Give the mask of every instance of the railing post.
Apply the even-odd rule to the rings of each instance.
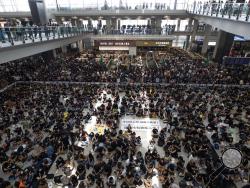
[[[216,16],[217,18],[220,10],[220,3],[218,3],[217,6],[218,6],[216,10]]]
[[[31,28],[32,41],[34,44],[34,37],[33,28]]]
[[[14,45],[14,41],[12,35],[11,38],[11,42],[10,40],[12,47]],[[14,30],[14,32],[15,32],[15,31]]]
[[[233,5],[234,4],[230,3],[229,12],[229,19],[231,19],[231,14],[233,14]]]
[[[250,5],[247,4],[247,10],[245,22],[246,21],[250,20],[249,19],[249,14],[250,6],[249,8]]]
[[[23,44],[25,44],[25,31],[23,27],[22,29],[22,34]]]
[[[240,19],[239,18],[240,13],[241,9],[241,3],[237,12],[236,20]]]
[[[221,11],[222,19],[224,17],[225,5],[224,6],[222,5],[221,9],[222,13]]]
[[[60,28],[58,27],[56,27],[56,31],[57,31],[58,38],[60,38]]]

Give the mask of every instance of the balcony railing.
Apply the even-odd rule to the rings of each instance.
[[[69,37],[76,36],[80,34],[85,34],[90,33],[96,35],[127,35],[142,36],[142,35],[146,36],[159,35],[163,36],[179,34],[177,35],[184,35],[189,34],[193,31],[193,27],[186,26],[185,30],[179,30],[181,31],[176,30],[176,25],[168,25],[164,27],[158,28],[148,28],[147,26],[135,27],[126,28],[122,28],[118,30],[112,29],[107,29],[104,27],[101,29],[96,29],[92,27],[85,26],[83,27],[69,27],[59,26],[27,27],[8,27],[0,28],[0,48],[29,43],[39,42],[57,39]],[[197,32],[200,34],[204,33],[205,29],[203,28],[199,29],[198,27]]]
[[[85,28],[81,27],[73,27],[53,26],[46,26],[42,27],[7,27],[1,28],[0,26],[0,48],[28,43],[31,43],[44,41],[57,39],[76,36],[82,34],[88,33],[91,31],[87,31]]]
[[[94,34],[97,35],[170,35],[181,34],[186,35],[184,34],[189,34],[194,31],[192,30],[194,29],[193,26],[188,26],[187,24],[184,30],[178,30],[176,29],[176,25],[169,25],[162,27],[154,28],[150,28],[144,25],[145,26],[141,26],[125,27],[126,28],[121,27],[121,29],[106,29],[106,27],[105,27],[102,29],[98,29],[94,31]],[[203,26],[199,26],[196,30],[197,33],[201,34],[205,32],[205,27]],[[215,33],[217,32],[213,32],[213,34]]]
[[[250,9],[250,3],[231,3],[225,2],[217,3],[199,2],[195,2],[197,3],[190,4],[188,7],[188,12],[194,14],[210,16],[225,18],[236,20],[245,21],[250,21],[249,19]]]
[[[48,2],[47,9],[51,11],[66,12],[83,11],[83,10],[87,11],[100,10],[104,11],[119,10],[168,10],[175,10],[173,9],[182,10],[186,10],[187,8],[187,3],[176,3],[176,7],[173,2],[164,3],[150,2],[141,3],[135,4],[124,4],[120,5],[116,4],[112,4],[112,2],[106,3],[108,4],[92,1],[94,2],[86,4],[82,3],[78,3],[76,4],[72,3],[68,4],[69,3],[63,4],[60,3],[56,5],[55,4],[51,5]]]

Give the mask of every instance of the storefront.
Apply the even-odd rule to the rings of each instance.
[[[135,55],[139,52],[156,51],[163,51],[172,46],[172,40],[95,40],[94,43],[94,47],[96,50],[105,51],[126,51],[131,55]]]
[[[138,52],[155,51],[155,50],[159,51],[163,51],[172,46],[172,41],[170,40],[146,40],[142,41],[136,41],[136,45],[137,49]]]

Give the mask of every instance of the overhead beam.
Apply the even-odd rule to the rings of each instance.
[[[0,12],[0,17],[5,18],[24,18],[31,17],[31,12]]]

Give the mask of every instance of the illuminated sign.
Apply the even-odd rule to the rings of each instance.
[[[167,40],[163,41],[136,41],[136,46],[169,46],[170,45],[171,47],[172,43],[171,41],[165,41]]]
[[[135,42],[133,41],[122,41],[118,40],[116,41],[95,41],[95,46],[135,46]]]
[[[146,46],[153,46],[151,47],[158,46],[170,46],[172,45],[172,41],[170,40],[140,40],[136,41],[132,40],[102,40],[96,41],[95,39],[94,44],[94,45],[98,47],[101,46],[126,46],[130,47],[141,46],[141,47]]]
[[[159,42],[155,42],[156,45],[163,46],[169,45],[171,43],[168,41],[161,41]]]

